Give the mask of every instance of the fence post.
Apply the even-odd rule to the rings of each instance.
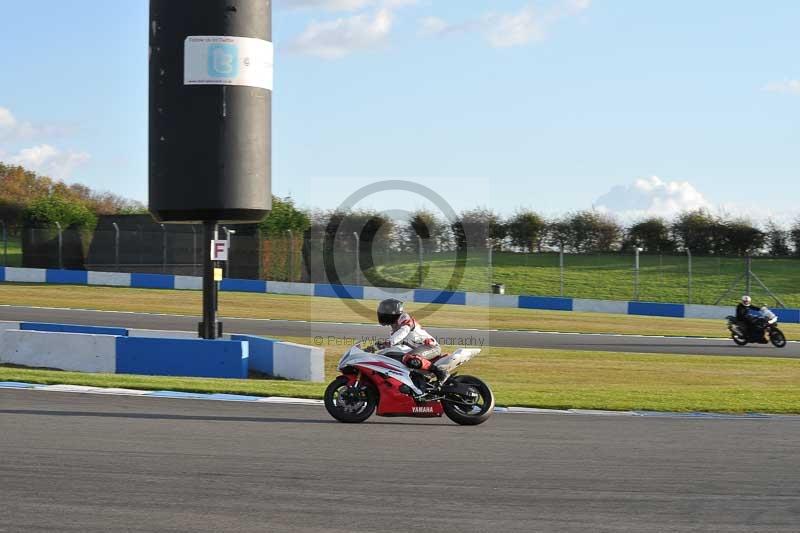
[[[0,219],[0,224],[2,224],[3,251],[3,266],[8,266],[7,255],[7,251],[8,239],[6,222]]]
[[[63,258],[62,247],[63,243],[62,228],[61,224],[57,221],[54,221],[57,227],[58,235],[57,239],[58,245],[58,265],[59,269],[63,269]]]
[[[196,276],[197,262],[197,236],[196,232],[195,223],[190,225],[192,232],[192,274]]]
[[[745,294],[750,295],[752,291],[752,258],[749,256],[747,256],[745,262],[746,271],[745,282]]]
[[[423,241],[420,235],[417,235],[418,247],[418,287],[422,289],[424,278],[423,272],[424,266],[424,256]]]
[[[226,239],[228,242],[228,260],[223,263],[223,271],[226,278],[230,276],[230,271],[232,255],[231,253],[232,245],[232,240],[231,235],[236,233],[236,231],[228,229],[226,226],[222,226],[222,228],[225,233]]]
[[[686,251],[688,260],[688,303],[692,305],[692,293],[693,271],[693,264],[691,251],[687,247]]]
[[[353,236],[355,240],[355,252],[354,281],[354,285],[359,285],[360,277],[360,238],[357,232],[353,232]]]
[[[115,253],[115,270],[118,271],[120,270],[119,251],[119,246],[120,232],[118,224],[116,222],[112,222],[112,225],[115,231],[115,247],[114,245]]]
[[[167,238],[166,229],[164,224],[159,224],[162,230],[162,273],[166,273],[167,255]]]
[[[635,258],[634,281],[634,300],[639,302],[640,296],[639,282],[640,262],[640,253],[643,249],[636,245],[635,250]]]
[[[293,282],[294,262],[294,245],[293,232],[291,229],[287,229],[288,236],[289,240],[289,244],[288,249],[289,255],[288,260],[289,270],[287,275],[287,279],[289,282]]]
[[[493,248],[491,240],[489,238],[488,243],[488,252],[487,256],[488,260],[488,267],[489,293],[493,293],[493,286],[492,288],[493,280]]]
[[[137,224],[137,232],[139,243],[139,265],[143,265],[143,256],[144,240],[142,226]]]
[[[562,243],[559,252],[559,258],[560,280],[560,296],[564,298],[564,247]]]

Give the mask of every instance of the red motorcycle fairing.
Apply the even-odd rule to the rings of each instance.
[[[440,401],[434,401],[422,403],[416,402],[410,395],[402,393],[399,389],[403,384],[394,378],[381,376],[373,370],[356,366],[361,372],[361,380],[365,379],[374,385],[379,395],[379,399],[376,414],[380,416],[438,417],[443,416],[444,411]],[[352,374],[346,374],[350,384],[355,383],[357,376]]]

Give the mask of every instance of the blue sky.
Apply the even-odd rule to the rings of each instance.
[[[630,216],[642,213],[668,214],[683,208],[701,206],[786,219],[799,213],[800,179],[800,42],[797,38],[800,1],[678,0],[643,2],[631,0],[276,0],[273,20],[276,55],[273,133],[273,191],[306,206],[334,207],[360,186],[381,179],[410,179],[438,191],[456,210],[482,204],[507,214],[523,206],[550,213],[595,206]],[[144,201],[147,195],[147,1],[143,0],[4,0],[0,27],[3,61],[0,70],[0,159]],[[383,209],[396,202],[412,208],[426,204],[420,198],[397,192],[368,199],[366,205]]]

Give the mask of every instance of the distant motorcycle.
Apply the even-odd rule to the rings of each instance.
[[[410,369],[400,361],[410,347],[394,347],[378,350],[356,344],[345,353],[338,363],[338,368],[342,374],[329,384],[324,395],[325,406],[330,415],[338,421],[349,423],[365,422],[375,411],[378,416],[438,417],[444,415],[460,425],[477,425],[486,421],[492,414],[496,400],[489,386],[475,376],[453,375],[441,385],[431,372]],[[433,362],[450,373],[477,355],[482,350],[461,348],[450,354],[439,358]]]
[[[727,326],[730,332],[733,342],[739,346],[743,346],[749,343],[758,343],[765,344],[770,341],[775,347],[781,348],[785,346],[787,342],[784,333],[777,327],[778,317],[770,310],[766,307],[763,307],[759,310],[754,310],[748,311],[749,328],[737,320],[735,316],[727,316]],[[745,334],[749,329],[750,335]]]

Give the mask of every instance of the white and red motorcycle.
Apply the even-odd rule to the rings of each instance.
[[[476,425],[485,422],[492,414],[495,404],[494,396],[489,386],[476,377],[461,375],[452,375],[443,384],[439,384],[432,372],[410,369],[400,361],[410,348],[404,346],[375,350],[371,346],[365,349],[357,343],[345,353],[338,363],[338,369],[342,374],[329,384],[324,395],[325,406],[331,416],[340,422],[355,423],[366,421],[374,412],[379,416],[440,417],[444,414],[456,423],[463,425]],[[432,363],[451,373],[478,354],[481,350],[462,348],[451,354],[442,356]]]

